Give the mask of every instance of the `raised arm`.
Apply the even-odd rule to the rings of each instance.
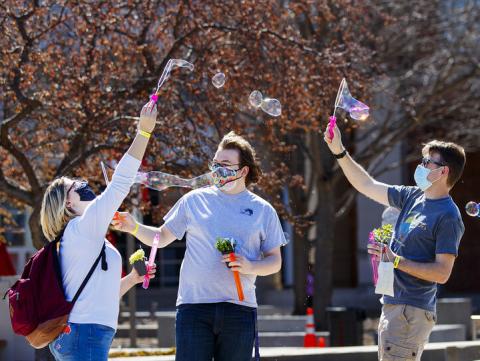
[[[101,244],[114,214],[118,209],[129,192],[139,167],[145,151],[152,131],[155,125],[157,112],[155,104],[149,101],[142,109],[138,126],[138,131],[130,147],[119,163],[112,178],[112,180],[103,193],[94,199],[75,223],[76,231],[83,234],[86,238],[94,242]]]
[[[327,128],[324,134],[324,138],[331,152],[335,155],[342,155],[343,152],[347,152],[344,156],[338,159],[338,162],[347,179],[356,190],[375,201],[384,205],[389,206],[388,195],[388,191],[389,185],[377,181],[368,174],[362,166],[355,162],[345,149],[341,140],[341,134],[337,126],[334,127],[334,138],[331,139]]]

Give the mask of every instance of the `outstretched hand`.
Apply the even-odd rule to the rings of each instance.
[[[334,135],[333,140],[330,136],[328,124],[327,126],[324,133],[324,139],[328,146],[330,150],[333,154],[338,154],[344,151],[344,147],[342,143],[340,130],[337,125],[334,126],[333,131]]]
[[[157,108],[156,103],[152,100],[151,100],[146,104],[144,105],[141,111],[139,124],[138,125],[138,129],[146,132],[151,133],[155,127],[157,115]]]
[[[118,216],[114,217],[111,223],[114,229],[123,232],[130,233],[134,230],[136,225],[136,221],[132,215],[128,212],[117,212]]]

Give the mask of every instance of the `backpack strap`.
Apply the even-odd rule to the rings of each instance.
[[[106,271],[108,269],[108,265],[106,261],[106,251],[105,253],[106,246],[105,241],[102,248],[102,249],[99,255],[92,266],[88,273],[77,292],[71,302],[75,303],[78,298],[95,270],[101,258],[102,262],[102,270]]]

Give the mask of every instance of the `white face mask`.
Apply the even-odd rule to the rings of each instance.
[[[423,191],[427,190],[427,189],[434,183],[430,181],[429,182],[428,177],[431,172],[436,170],[441,168],[439,168],[432,170],[423,166],[423,165],[419,164],[416,169],[414,175],[414,179],[418,187]],[[434,181],[435,183],[436,181],[441,178],[439,178]]]
[[[388,295],[389,296],[394,297],[394,268],[393,263],[389,262],[383,262],[383,261],[379,263],[378,272],[378,278],[375,290],[376,294]]]
[[[431,170],[419,164],[416,169],[414,175],[414,179],[418,187],[423,191],[424,191],[429,188],[432,184],[433,183],[428,180],[428,175],[430,174]]]

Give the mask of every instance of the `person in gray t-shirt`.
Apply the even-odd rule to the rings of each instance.
[[[389,245],[385,247],[375,244],[368,246],[368,252],[379,259],[382,252],[386,254],[386,260],[393,263],[394,271],[394,297],[384,295],[382,311],[378,330],[379,360],[419,360],[436,320],[436,302],[437,284],[448,282],[458,251],[460,240],[464,231],[464,227],[459,210],[449,194],[454,185],[461,177],[465,164],[465,153],[463,148],[453,143],[434,141],[427,143],[422,150],[423,159],[416,169],[414,176],[417,187],[393,186],[376,181],[358,164],[353,160],[342,145],[340,131],[335,126],[333,139],[326,128],[324,138],[348,180],[360,193],[386,206],[396,207],[400,212],[395,225],[395,231]]]
[[[232,132],[223,137],[210,167],[219,178],[219,185],[195,190],[188,193],[179,200],[164,218],[165,223],[159,228],[137,224],[128,213],[124,213],[126,220],[113,223],[119,229],[131,233],[144,243],[151,246],[155,233],[160,234],[160,247],[165,247],[176,239],[186,238],[186,252],[181,266],[177,301],[176,336],[176,361],[192,360],[192,352],[197,360],[242,361],[250,360],[255,335],[256,309],[255,280],[257,276],[265,276],[278,272],[282,266],[280,248],[286,241],[277,213],[268,202],[248,190],[247,186],[257,181],[260,175],[260,169],[255,158],[255,151],[245,139]],[[236,241],[236,262],[231,262],[215,248],[217,237],[232,238]],[[239,271],[244,294],[244,301],[239,300],[232,271]]]

